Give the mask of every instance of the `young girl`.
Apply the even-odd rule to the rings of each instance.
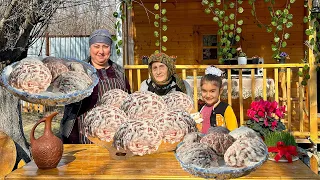
[[[206,69],[205,74],[201,79],[200,83],[202,99],[204,100],[205,104],[200,111],[203,120],[202,125],[202,133],[207,133],[208,129],[212,126],[223,126],[227,128],[227,129],[231,131],[238,127],[237,120],[234,112],[232,108],[229,104],[220,101],[220,95],[222,92],[222,78],[221,80],[222,71],[219,69],[211,66]]]

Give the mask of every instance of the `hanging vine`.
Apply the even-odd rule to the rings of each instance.
[[[124,13],[123,12],[123,7],[126,5],[128,9],[131,9],[132,7],[132,1],[130,0],[123,0],[125,1],[121,1],[119,5],[118,3],[117,11],[114,12],[113,15],[116,19],[116,21],[114,25],[115,30],[116,34],[114,35],[112,35],[112,39],[115,44],[115,47],[117,55],[119,56],[121,53],[120,46],[121,48],[123,44],[122,35],[122,25],[121,25],[123,21],[124,21],[126,17]]]
[[[156,54],[162,51],[167,51],[167,48],[162,44],[164,43],[168,41],[168,40],[167,36],[163,35],[163,32],[167,31],[168,27],[165,24],[168,20],[166,16],[167,11],[164,7],[163,9],[161,4],[166,2],[166,0],[160,0],[159,5],[157,2],[154,6],[154,8],[157,12],[158,11],[155,15],[155,17],[154,26],[158,29],[154,31],[154,35],[157,39],[155,43],[156,47],[159,47],[159,50],[156,50],[155,53]]]
[[[220,40],[217,45],[218,47],[219,64],[223,64],[225,59],[229,59],[233,57],[237,52],[234,46],[236,42],[239,42],[241,38],[240,35],[242,31],[241,25],[243,25],[243,19],[237,19],[237,14],[240,13],[240,14],[244,12],[244,9],[240,5],[244,2],[241,0],[237,0],[233,2],[217,0],[214,1],[202,0],[202,5],[206,7],[205,12],[207,14],[213,13],[213,18],[212,20],[218,24],[219,29],[217,33],[218,37]],[[234,9],[234,12],[227,10]]]
[[[281,48],[285,48],[287,45],[286,39],[287,41],[290,37],[290,33],[286,32],[286,29],[292,28],[293,24],[292,20],[294,15],[289,13],[291,6],[295,1],[296,0],[287,0],[287,1],[284,8],[282,9],[275,9],[274,4],[275,6],[275,0],[264,0],[265,3],[269,3],[268,9],[271,17],[271,23],[269,24],[264,24],[258,19],[256,9],[255,2],[258,0],[249,0],[248,2],[252,7],[251,14],[255,17],[258,27],[263,28],[265,28],[268,33],[270,33],[274,32],[274,37],[273,42],[271,46],[273,53],[272,57],[278,61],[280,61],[281,57],[280,55],[281,53]]]
[[[158,13],[154,13],[150,10],[145,7],[143,3],[143,1],[127,0],[120,0],[120,4],[117,9],[118,10],[113,13],[113,15],[116,19],[116,21],[114,25],[116,31],[116,35],[112,35],[112,40],[114,41],[117,55],[121,55],[121,51],[120,46],[121,48],[123,44],[122,35],[122,27],[121,22],[126,18],[123,12],[123,8],[125,5],[128,9],[132,9],[133,5],[132,6],[133,2],[138,4],[145,9],[147,17],[148,17],[150,23],[149,14],[149,13],[154,15],[155,20],[154,22],[154,26],[158,28],[155,32],[154,30],[154,35],[157,39],[155,43],[156,46],[159,47],[159,50],[156,50],[155,53],[158,53],[162,51],[166,51],[168,49],[162,44],[164,43],[168,41],[168,40],[167,36],[163,35],[165,31],[169,28],[165,24],[168,20],[166,16],[167,11],[164,7],[163,9],[161,4],[166,2],[166,0],[160,0],[160,2],[154,5],[154,9],[158,11]],[[120,38],[116,36],[119,34]]]
[[[313,26],[305,30],[305,34],[310,37],[310,41],[308,40],[303,43],[312,51],[312,52],[315,57],[315,63],[319,65],[320,55],[320,44],[319,40],[320,36],[320,24],[319,22],[320,18],[320,14],[318,13],[311,13],[303,18],[303,22],[306,23],[313,22]],[[310,67],[306,64],[302,70],[298,72],[298,75],[303,78],[302,85],[307,85],[307,81],[311,78],[309,73]],[[308,63],[308,51],[305,51],[304,59],[301,60],[305,63]],[[308,6],[308,2],[306,0],[304,6],[309,11],[311,11],[311,7]],[[317,71],[319,71],[319,66],[317,66]]]

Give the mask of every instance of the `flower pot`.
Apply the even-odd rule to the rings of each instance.
[[[269,152],[268,155],[269,153],[268,160],[275,161],[276,161],[274,158],[275,157],[277,153],[275,153]],[[279,162],[286,162],[287,164],[288,160],[286,159],[287,158],[283,156],[280,160],[277,161]],[[298,156],[292,156],[292,162],[296,161],[300,158]]]
[[[281,64],[285,64],[286,62],[286,58],[285,57],[281,57],[279,60],[280,65]]]
[[[238,65],[246,65],[247,63],[247,57],[238,57]]]

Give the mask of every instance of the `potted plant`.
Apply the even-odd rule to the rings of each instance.
[[[288,162],[290,163],[299,159],[298,156],[297,149],[297,145],[295,141],[294,137],[291,133],[282,131],[283,132],[272,132],[268,133],[265,137],[265,141],[264,141],[268,148],[269,156],[269,160],[275,161],[278,162]]]
[[[247,63],[247,57],[245,53],[243,52],[241,47],[239,47],[238,49],[237,47],[238,57],[238,64],[241,65],[246,65]]]
[[[281,52],[281,53],[276,55],[275,58],[280,64],[282,64],[286,63],[286,59],[290,59],[289,55],[285,52]]]
[[[287,41],[290,37],[290,33],[288,31],[292,26],[293,28],[293,14],[290,13],[290,11],[292,4],[294,4],[296,0],[292,0],[288,1],[287,2],[284,6],[276,5],[276,1],[274,0],[266,0],[261,2],[267,3],[268,8],[271,18],[271,22],[267,24],[261,23],[264,21],[260,21],[257,16],[257,10],[255,5],[256,1],[260,3],[260,1],[254,0],[248,0],[249,3],[252,7],[251,13],[255,18],[256,21],[259,28],[264,28],[269,33],[273,33],[274,36],[272,45],[271,46],[273,53],[272,57],[278,61],[279,63],[279,58],[277,58],[281,53],[281,48],[283,48],[287,47]]]
[[[279,107],[277,102],[275,101],[271,102],[269,101],[261,100],[259,101],[254,101],[251,103],[251,107],[247,111],[247,115],[250,119],[246,121],[246,126],[247,126],[260,134],[260,135],[263,139],[269,132],[281,131],[285,130],[285,125],[279,119],[284,117],[285,110],[285,106],[283,106]]]

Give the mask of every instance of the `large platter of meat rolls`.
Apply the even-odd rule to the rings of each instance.
[[[186,135],[181,143],[176,147],[175,155],[181,166],[184,170],[196,176],[205,178],[224,179],[237,178],[248,174],[262,165],[267,160],[268,154],[267,147],[263,141],[252,129],[243,126],[230,132],[225,127],[211,127],[206,135],[197,132],[193,132]]]
[[[95,68],[91,65],[83,61],[71,59],[63,59],[52,57],[41,58],[35,57],[28,57],[18,62],[16,62],[6,67],[3,71],[1,76],[1,80],[7,90],[14,95],[25,101],[37,104],[50,105],[48,106],[60,105],[64,105],[80,101],[91,94],[95,85],[98,83],[98,79]]]

